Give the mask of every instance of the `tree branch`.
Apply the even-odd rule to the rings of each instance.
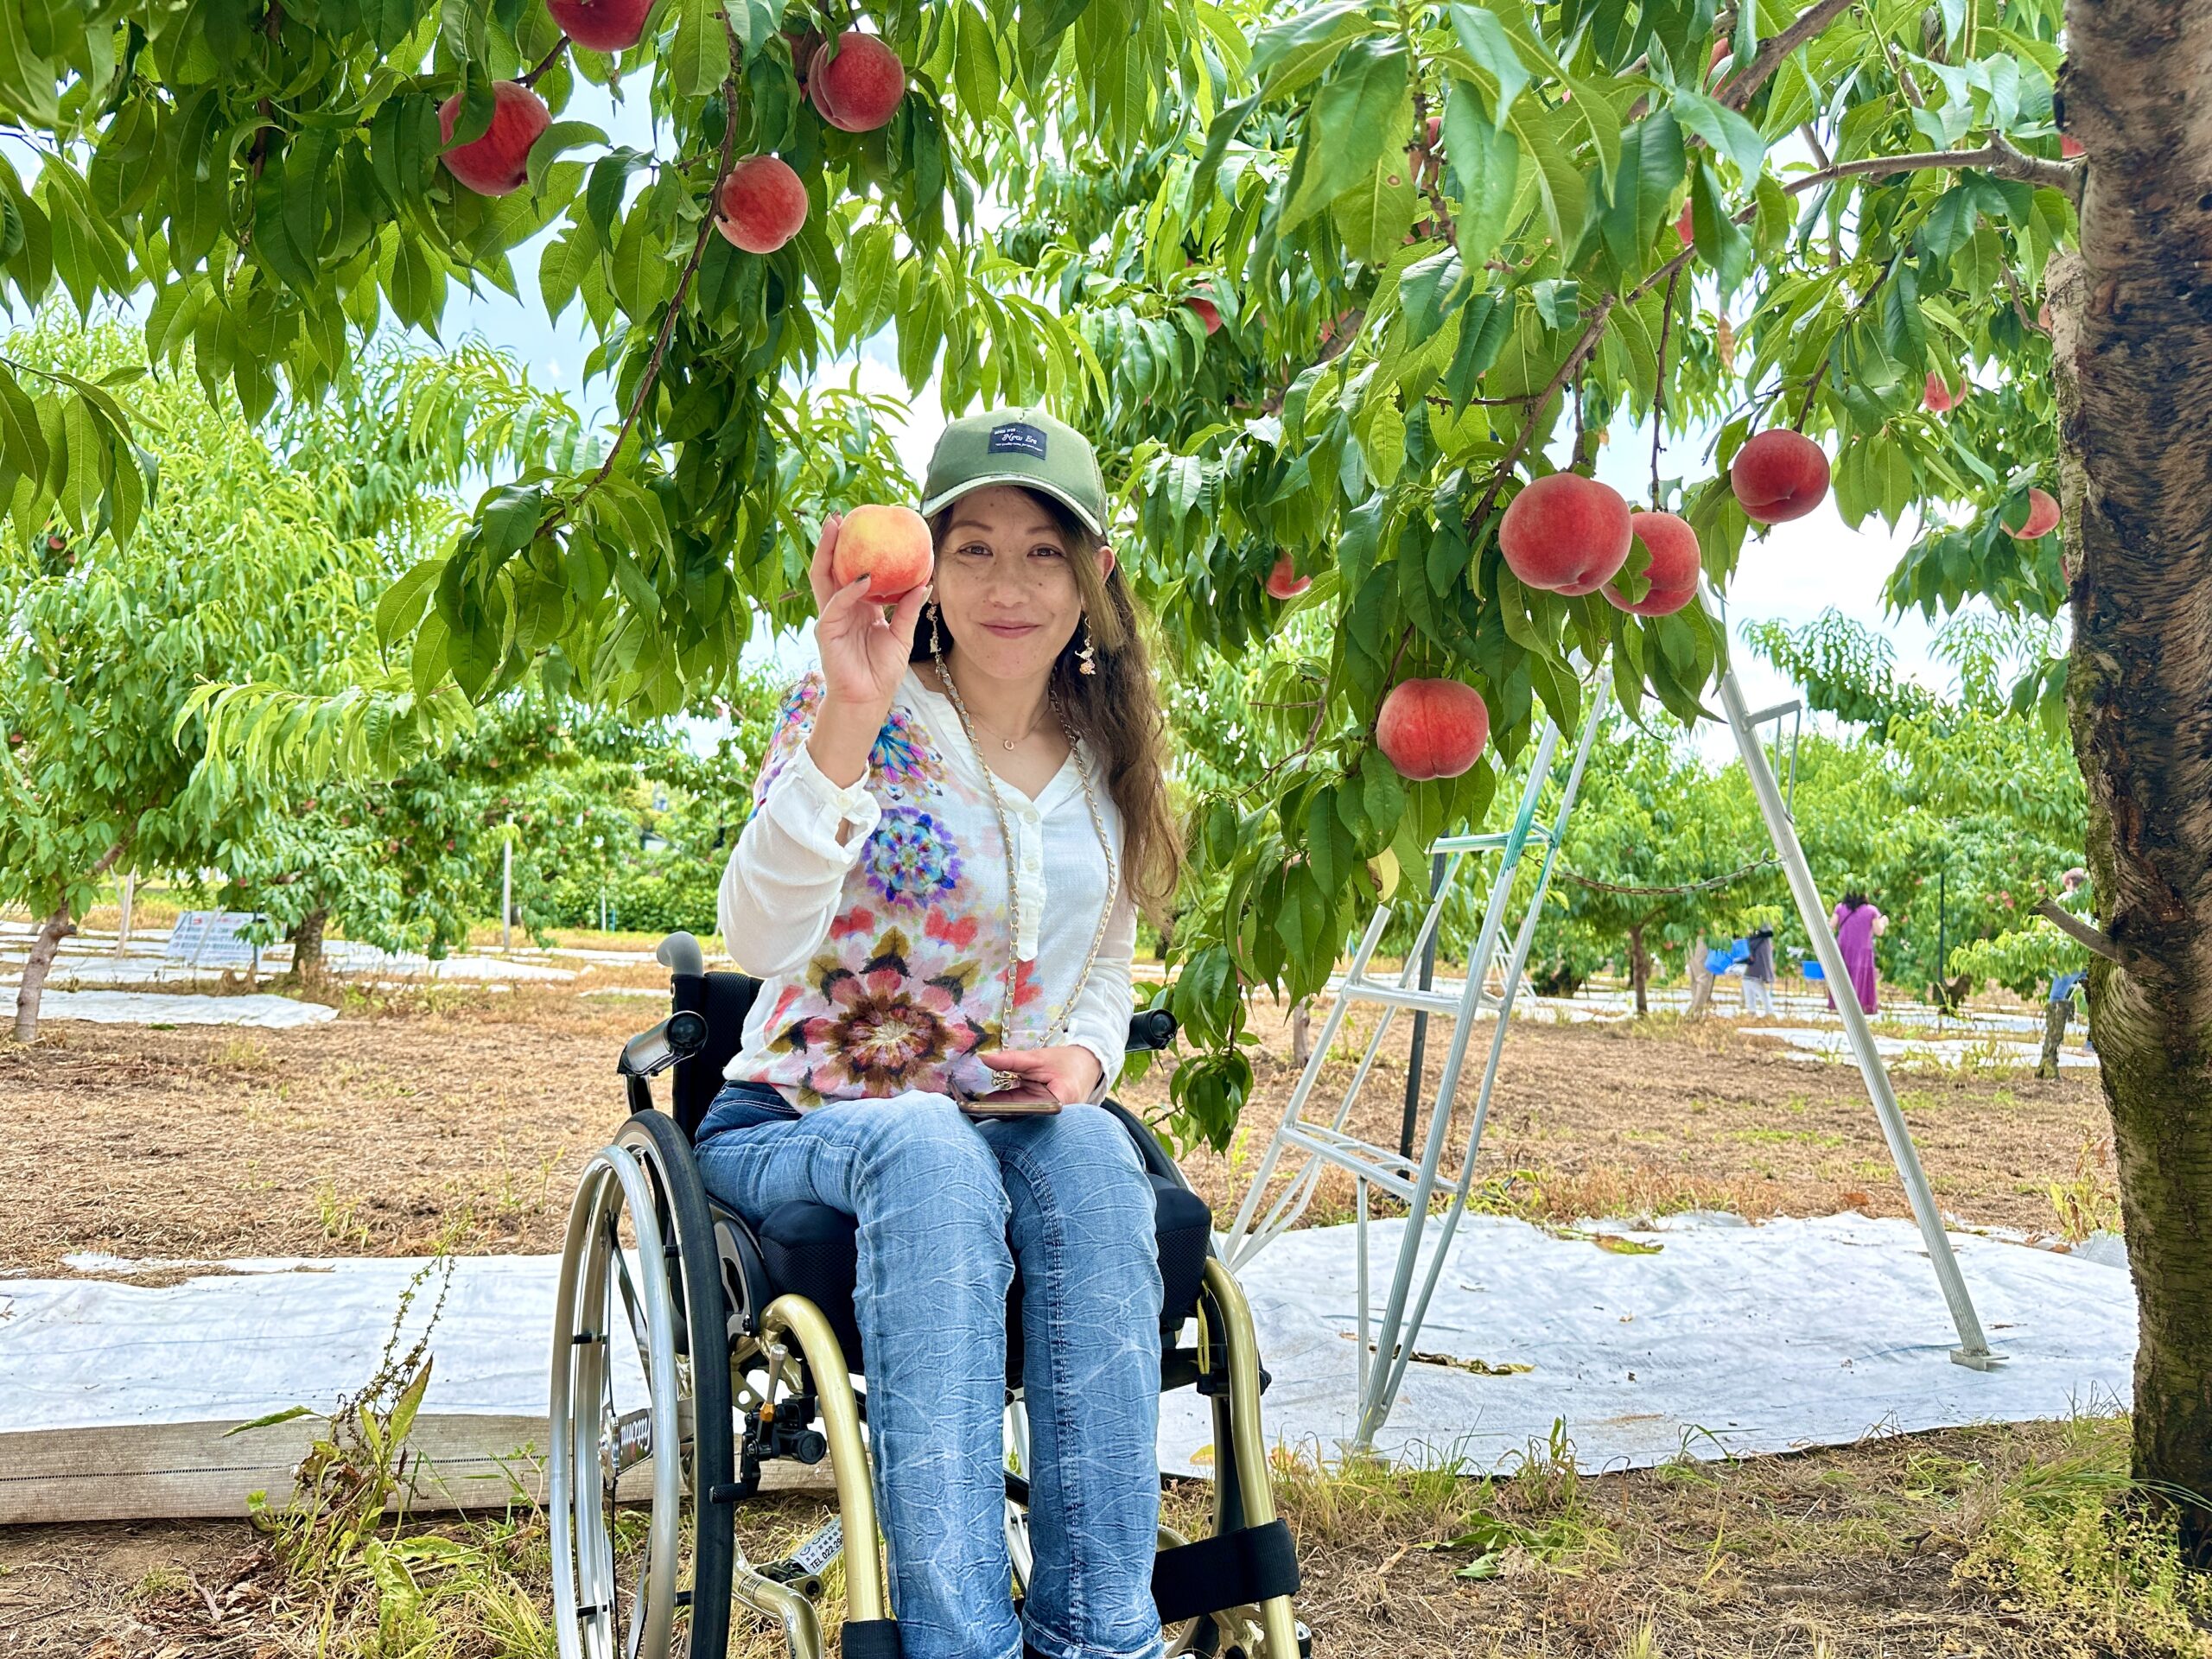
[[[519,83],[525,87],[533,86],[538,79],[548,71],[567,49],[569,44],[569,37],[564,34],[550,51],[532,67],[518,78]]]
[[[1499,463],[1481,501],[1465,521],[1471,537],[1486,518],[1502,488],[1534,439],[1537,415],[1569,381],[1602,336],[1612,308],[1620,302],[1618,296],[1607,295],[1547,386],[1529,403],[1529,415],[1514,445]]]
[[[1998,178],[2056,189],[2079,202],[2082,178],[2079,162],[2054,162],[2024,154],[1999,134],[1993,134],[1991,142],[1981,148],[1869,157],[1831,165],[1786,181],[1783,188],[1793,195],[1844,177],[1881,176],[1916,170],[1979,168]]]
[[[1821,32],[1859,0],[1820,0],[1781,32],[1761,42],[1751,61],[1738,72],[1732,71],[1714,94],[1718,101],[1739,111],[1772,76],[1792,52]]]
[[[734,118],[726,121],[717,168],[694,245],[667,306],[640,381],[620,429],[602,464],[570,501],[556,509],[547,525],[569,515],[613,471],[626,441],[637,424],[652,394],[690,285],[702,258],[709,238],[715,234],[722,186],[733,168],[737,124]],[[727,108],[736,108],[738,83],[734,75],[725,80],[723,90]]]
[[[2121,960],[2119,950],[2109,938],[2098,929],[2063,909],[2053,900],[2046,898],[2038,901],[2033,907],[2035,911],[2091,951],[2107,960],[2117,963]]]

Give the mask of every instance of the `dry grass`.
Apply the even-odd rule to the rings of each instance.
[[[1679,1462],[1634,1474],[1589,1475],[1564,1443],[1533,1447],[1519,1471],[1497,1480],[1468,1478],[1449,1466],[1395,1474],[1370,1465],[1326,1471],[1306,1458],[1279,1460],[1278,1499],[1297,1536],[1305,1582],[1299,1612],[1317,1632],[1317,1651],[1364,1659],[1897,1659],[1900,1656],[1988,1656],[1990,1659],[2204,1659],[2212,1653],[2212,1591],[2179,1569],[2167,1529],[2133,1503],[2125,1480],[2125,1420],[2088,1419],[1871,1440],[1857,1446],[1739,1462]],[[548,1541],[543,1517],[527,1506],[472,1524],[379,1528],[340,1554],[303,1555],[296,1519],[258,1537],[236,1524],[0,1531],[0,1641],[12,1656],[191,1656],[496,1659],[547,1655]],[[825,1497],[795,1491],[747,1508],[741,1534],[754,1559],[776,1559],[828,1516]],[[1201,1484],[1177,1482],[1165,1497],[1169,1521],[1199,1529],[1210,1499]],[[780,1642],[741,1614],[733,1659],[775,1659]]]

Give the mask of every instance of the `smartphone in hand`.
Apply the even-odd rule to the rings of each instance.
[[[1062,1103],[1048,1092],[1023,1084],[963,1100],[959,1106],[963,1114],[976,1119],[1011,1118],[1058,1114]]]

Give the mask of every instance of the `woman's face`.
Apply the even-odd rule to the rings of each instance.
[[[1077,629],[1084,609],[1071,560],[1083,555],[1036,499],[1018,486],[992,486],[973,492],[955,503],[937,557],[932,594],[942,608],[945,630],[957,642],[962,658],[994,678],[1040,681]],[[1113,567],[1110,550],[1101,548],[1096,555],[1102,576]]]

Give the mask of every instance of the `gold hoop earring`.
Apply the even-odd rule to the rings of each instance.
[[[1095,649],[1087,613],[1082,621],[1082,645],[1077,654],[1079,674],[1093,677],[1096,671],[1094,659]]]

